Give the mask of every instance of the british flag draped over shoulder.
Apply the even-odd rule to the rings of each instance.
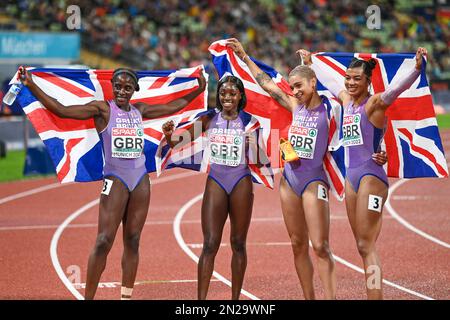
[[[263,136],[272,163],[272,167],[280,167],[278,154],[279,146],[279,138],[283,137],[287,137],[287,132],[292,120],[292,114],[284,108],[264,90],[260,86],[255,79],[246,64],[238,58],[231,48],[226,46],[226,40],[220,40],[211,44],[209,50],[212,55],[213,62],[220,76],[228,72],[238,77],[243,81],[246,92],[247,100],[247,105],[245,110],[254,116],[260,121],[263,128]],[[345,168],[343,147],[339,147],[340,137],[341,133],[339,129],[342,119],[342,108],[335,99],[324,99],[327,110],[329,129],[329,136],[328,141],[330,146],[333,146],[332,151],[326,153],[324,160],[324,168],[329,180],[333,192],[338,199],[342,199],[344,191]],[[251,57],[261,70],[268,74],[277,85],[287,94],[292,95],[292,92],[288,83],[275,69]]]
[[[425,62],[422,66],[421,75],[408,90],[404,91],[387,110],[387,129],[384,140],[388,158],[387,173],[389,177],[407,178],[430,177],[448,177],[448,169],[441,140],[439,133],[430,91],[426,77]],[[382,92],[393,82],[402,77],[403,73],[415,67],[415,54],[371,54],[349,53],[317,53],[312,55],[312,61],[315,66],[315,70],[320,73],[322,83],[318,87],[318,91],[331,96],[326,89],[327,81],[333,79],[344,83],[345,70],[353,57],[364,59],[374,58],[378,62],[372,74],[372,94]]]
[[[192,116],[188,119],[177,124],[174,136],[181,136],[183,142],[186,138],[187,143],[178,145],[174,148],[170,148],[165,137],[162,138],[156,153],[156,163],[158,177],[164,169],[178,167],[203,172],[209,172],[211,156],[207,134],[202,131],[201,117],[208,117],[211,119],[220,111],[217,109],[211,109]],[[265,146],[261,125],[257,118],[245,111],[238,114],[244,126],[244,136],[254,136],[254,141],[248,151],[248,155],[247,164],[250,170],[253,182],[257,183],[269,188],[273,189],[274,185],[274,177],[269,158]],[[193,139],[191,139],[189,130],[193,128]]]
[[[58,178],[62,183],[69,182],[85,182],[103,179],[103,169],[104,159],[101,141],[95,127],[93,119],[85,120],[62,119],[48,111],[32,94],[25,86],[19,94],[17,98],[24,111],[44,143],[55,166]],[[29,68],[34,81],[42,90],[65,106],[85,104],[94,100],[113,100],[113,94],[111,82],[113,70]],[[163,104],[185,95],[198,87],[197,77],[203,69],[203,65],[192,68],[163,71],[137,71],[141,91],[135,92],[130,102],[132,104],[139,101],[151,104]],[[155,153],[160,140],[163,135],[161,126],[169,118],[182,119],[207,109],[207,87],[203,93],[197,97],[179,112],[173,115],[156,119],[143,119],[145,143],[146,167],[148,172],[155,172]],[[15,82],[17,78],[17,73],[11,82]],[[204,73],[206,80],[208,74]]]

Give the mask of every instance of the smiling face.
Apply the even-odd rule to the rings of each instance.
[[[122,108],[126,108],[128,105],[131,98],[135,91],[136,87],[135,82],[132,77],[126,74],[120,74],[114,78],[112,82],[113,94],[115,99],[115,103]]]
[[[317,79],[313,78],[309,80],[305,77],[296,74],[289,76],[289,84],[294,95],[299,101],[301,104],[305,104],[308,101],[310,101],[315,91],[316,83]]]
[[[348,68],[346,72],[345,79],[345,86],[348,92],[351,96],[355,98],[360,96],[368,91],[368,86],[370,85],[370,81],[368,77],[364,73],[363,67],[357,67],[355,68]]]
[[[220,87],[219,92],[219,100],[223,110],[224,111],[228,112],[237,111],[239,103],[242,97],[240,91],[237,86],[237,85],[231,82],[226,82]]]

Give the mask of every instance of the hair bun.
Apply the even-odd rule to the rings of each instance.
[[[368,65],[371,70],[373,70],[377,64],[377,60],[373,58],[370,58],[367,62]]]

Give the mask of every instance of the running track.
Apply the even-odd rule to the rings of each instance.
[[[59,185],[55,178],[42,179],[0,184],[0,299],[71,299],[82,298],[88,255],[94,243],[97,229],[98,199],[101,183]],[[384,283],[385,299],[450,299],[450,221],[449,217],[450,199],[450,181],[446,179],[418,179],[409,181],[392,179],[389,203],[383,213],[383,227],[377,246],[382,263],[384,276],[389,283]],[[189,171],[171,170],[158,179],[151,175],[153,185],[150,209],[141,240],[141,257],[133,299],[196,299],[196,260],[201,250],[200,207],[206,176]],[[281,213],[277,188],[273,191],[257,186],[255,190],[255,201],[252,224],[248,235],[248,265],[242,299],[303,299],[293,263],[293,257]],[[365,299],[364,278],[360,271],[361,264],[346,216],[344,205],[333,198],[330,203],[332,216],[330,241],[333,252],[336,257],[338,299]],[[97,293],[96,299],[119,299],[120,286],[121,228],[118,233]],[[224,231],[223,244],[216,259],[216,274],[210,286],[209,299],[230,299],[230,289],[226,283],[230,278],[230,264],[229,229],[227,224]],[[450,153],[450,130],[441,133],[448,158]],[[318,299],[324,296],[316,271],[315,278]]]

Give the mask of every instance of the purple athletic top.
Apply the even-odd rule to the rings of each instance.
[[[312,110],[308,110],[304,105],[298,106],[294,111],[291,125],[289,129],[289,140],[300,159],[300,166],[296,166],[296,169],[301,171],[314,169],[323,167],[323,159],[327,150],[328,142],[328,123],[326,106],[322,103],[320,105]],[[292,168],[289,162],[285,166]]]
[[[142,118],[141,114],[135,107],[130,104],[130,111],[125,111],[119,108],[114,101],[108,101],[110,108],[110,118],[107,126],[100,134],[103,144],[105,159],[104,173],[115,171],[109,169],[116,167],[133,169],[145,166],[146,159],[143,152],[144,148],[144,133],[142,123]]]
[[[209,176],[215,180],[229,195],[236,184],[244,177],[251,174],[246,161],[248,151],[245,135],[245,126],[240,116],[233,120],[225,120],[219,111],[211,120],[207,132],[209,144],[210,160],[210,167]]]
[[[344,112],[343,127],[342,125],[345,151],[345,164],[347,168],[352,168],[360,166],[365,162],[372,159],[372,154],[378,151],[383,136],[384,130],[374,127],[368,118],[365,110],[365,106],[369,98],[369,97],[358,106],[354,106],[353,102],[351,102],[344,108]]]

